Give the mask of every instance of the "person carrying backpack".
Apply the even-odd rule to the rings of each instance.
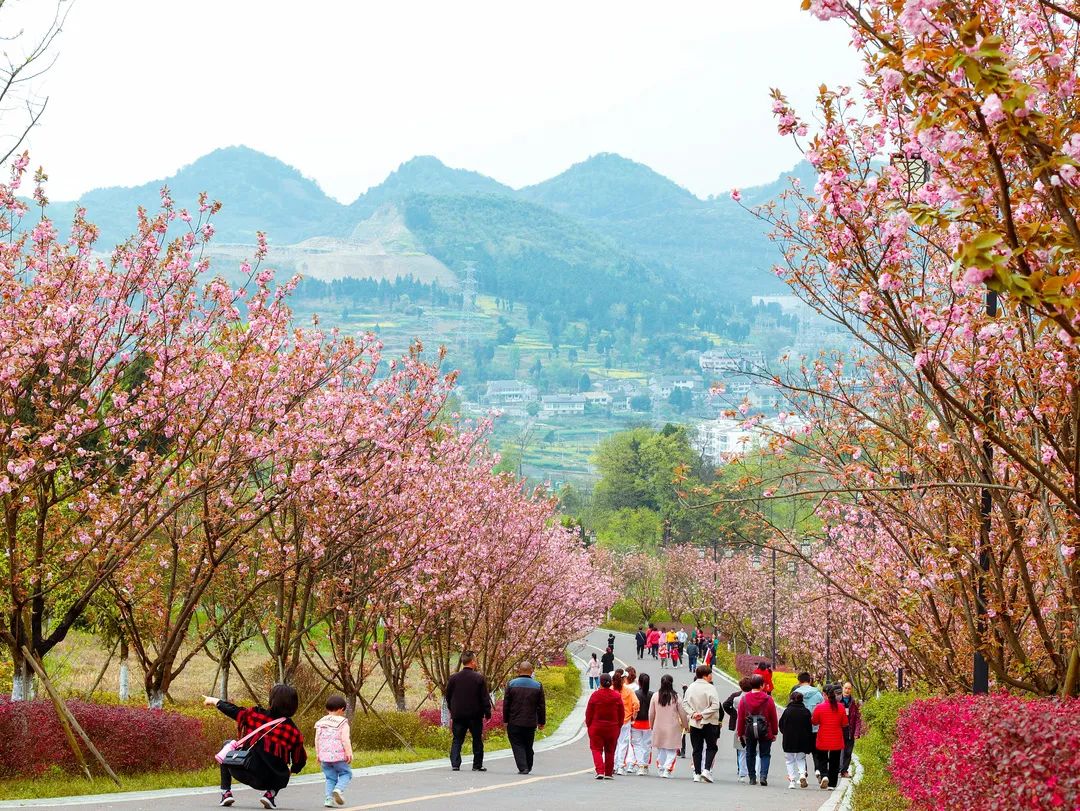
[[[302,734],[290,717],[298,710],[298,695],[296,689],[286,684],[276,684],[270,690],[267,710],[261,707],[245,708],[211,696],[203,696],[204,704],[214,707],[237,722],[238,740],[251,735],[243,746],[249,752],[244,766],[232,766],[222,763],[220,768],[221,794],[219,805],[225,807],[232,806],[235,802],[231,789],[232,780],[236,780],[264,793],[259,798],[264,809],[275,809],[277,794],[289,783],[290,775],[299,773],[306,764],[307,757]]]
[[[788,704],[779,720],[779,729],[782,734],[782,747],[784,752],[789,783],[788,789],[795,789],[797,785],[803,788],[807,787],[807,762],[806,755],[814,752],[814,736],[811,720],[811,711],[804,706],[804,695],[796,690],[791,693]]]
[[[741,738],[746,750],[746,761],[750,785],[758,784],[760,774],[760,785],[766,786],[771,756],[771,746],[778,733],[778,722],[775,704],[771,696],[763,691],[764,679],[759,675],[753,675],[751,679],[751,691],[740,700],[738,707],[736,733]]]
[[[635,635],[636,656],[639,660],[643,659],[647,640],[647,634],[640,625]]]
[[[352,778],[351,764],[353,757],[351,742],[349,721],[346,715],[347,702],[342,695],[332,695],[326,700],[325,707],[328,714],[315,723],[315,751],[326,781],[324,807],[332,807],[336,804],[345,805],[343,793]]]

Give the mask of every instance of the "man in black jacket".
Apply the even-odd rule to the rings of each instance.
[[[647,637],[645,632],[642,627],[639,626],[635,636],[636,651],[637,657],[640,661],[644,658],[644,654]]]
[[[533,678],[533,667],[530,662],[524,661],[517,666],[518,676],[510,681],[505,691],[503,712],[506,725],[508,739],[520,774],[529,774],[533,766],[534,754],[533,747],[536,730],[544,728],[546,721],[546,710],[544,690],[540,682]]]
[[[467,732],[471,734],[473,749],[473,771],[487,771],[483,764],[483,720],[491,718],[491,701],[485,677],[477,671],[476,655],[471,651],[464,651],[460,658],[461,669],[448,680],[446,691],[446,702],[451,717],[453,738],[450,753],[451,769],[458,771],[461,765],[461,749]]]

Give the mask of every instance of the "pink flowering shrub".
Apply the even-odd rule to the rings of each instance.
[[[891,772],[903,795],[918,809],[978,809],[982,811],[1011,811],[1015,809],[1080,809],[1080,700],[1026,699],[1002,694],[930,699],[914,702],[899,715]]]

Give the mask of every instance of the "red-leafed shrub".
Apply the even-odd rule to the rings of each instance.
[[[761,662],[769,662],[768,658],[759,655],[743,654],[737,654],[735,658],[735,666],[740,676],[750,676]]]
[[[1026,699],[1001,695],[928,699],[911,703],[899,716],[891,771],[901,791],[917,809],[969,809],[983,811],[1011,811],[1015,809],[1080,809],[1080,700]]]
[[[504,726],[503,709],[503,700],[498,700],[493,708],[492,717],[484,721],[483,730],[485,737],[494,729],[500,729]],[[433,708],[429,707],[418,711],[417,714],[424,722],[432,726],[439,726],[441,723],[441,710],[438,708]]]
[[[205,767],[213,763],[213,756],[221,745],[220,739],[215,746],[206,734],[202,720],[179,713],[124,706],[109,706],[70,700],[67,705],[111,767],[120,774],[156,770],[185,770]],[[0,760],[0,778],[37,776],[53,765],[75,773],[77,765],[58,720],[55,709],[50,701],[15,702],[0,698],[0,740],[6,753]],[[93,758],[86,752],[88,763]]]

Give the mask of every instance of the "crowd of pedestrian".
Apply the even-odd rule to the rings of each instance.
[[[783,713],[777,711],[772,663],[760,660],[752,674],[739,680],[738,689],[721,702],[713,682],[712,664],[720,640],[697,631],[647,625],[634,634],[637,659],[655,658],[662,670],[677,666],[684,658],[695,679],[679,698],[670,675],[662,675],[659,690],[651,692],[649,674],[637,674],[635,668],[615,669],[610,680],[603,681],[594,653],[589,672],[591,687],[595,670],[597,688],[588,700],[587,723],[597,780],[626,774],[647,775],[653,763],[659,776],[667,778],[673,774],[677,753],[686,751],[685,737],[689,733],[693,782],[712,783],[721,730],[726,722],[733,746],[738,781],[767,787],[774,741],[781,739],[789,789],[807,788],[812,782],[823,790],[835,789],[841,777],[848,777],[856,735],[860,725],[860,709],[851,684],[828,684],[819,690],[808,671],[797,674],[798,684],[785,699]],[[608,654],[614,669],[613,639],[609,638]],[[623,711],[620,717],[613,709],[616,698]]]
[[[612,779],[617,775],[647,775],[653,767],[661,778],[673,777],[678,755],[690,751],[694,783],[713,783],[721,733],[725,722],[733,744],[738,781],[767,787],[774,741],[781,738],[789,789],[809,787],[811,765],[815,782],[822,790],[836,788],[840,777],[848,777],[854,743],[861,712],[850,683],[814,686],[810,673],[802,672],[778,717],[771,666],[765,661],[738,683],[739,689],[721,701],[712,680],[716,641],[698,632],[653,627],[639,629],[635,641],[639,660],[654,655],[662,669],[678,666],[685,657],[695,679],[678,694],[672,674],[663,674],[655,692],[649,675],[632,666],[614,668],[614,634],[600,658],[592,654],[587,671],[591,691],[584,716],[597,780]],[[276,808],[277,795],[306,763],[303,737],[291,718],[299,704],[295,688],[275,684],[266,707],[243,708],[208,696],[206,702],[237,721],[238,740],[227,742],[218,757],[221,768],[220,806],[233,806],[232,781],[241,782],[264,793],[258,798],[264,808]],[[485,773],[483,725],[492,715],[491,692],[473,651],[462,652],[459,671],[451,676],[444,691],[452,735],[449,758],[452,770],[460,771],[465,737],[472,737],[472,771]],[[535,735],[546,726],[546,696],[530,662],[522,661],[504,692],[503,714],[508,739],[519,774],[528,775],[533,769]],[[325,779],[325,806],[344,805],[344,793],[352,777],[353,754],[345,699],[334,694],[325,701],[326,714],[315,726],[315,752]]]

